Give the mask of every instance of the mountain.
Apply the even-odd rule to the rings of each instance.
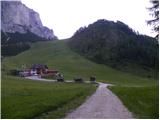
[[[82,27],[78,30],[75,33],[70,39],[69,42],[69,46],[75,51],[89,59],[98,63],[103,64],[109,65],[115,68],[120,69],[126,71],[128,68],[128,70],[132,70],[137,65],[136,69],[139,69],[139,67],[146,70],[151,71],[149,70],[154,69],[158,70],[159,55],[158,51],[159,47],[158,42],[153,38],[145,35],[141,35],[137,33],[127,25],[122,22],[119,21],[115,22],[102,19],[97,21],[92,24],[88,25],[88,27]]]
[[[38,13],[31,9],[26,6],[19,1],[1,1],[1,52],[2,50],[1,55],[4,56],[13,56],[18,54],[26,50],[30,49],[30,43],[40,41],[57,40],[57,37],[54,35],[53,30],[50,29],[44,26],[43,26]]]
[[[55,39],[56,37],[53,32],[54,31],[42,25],[42,23],[38,13],[31,9],[26,6],[19,1],[1,1],[1,29],[3,32],[14,33],[16,32],[21,33],[23,34],[28,32],[28,31],[40,37],[50,40]]]

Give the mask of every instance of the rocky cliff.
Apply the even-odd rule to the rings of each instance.
[[[50,29],[44,26],[43,26],[38,13],[31,9],[26,6],[19,1],[1,1],[1,30],[4,32],[14,33],[17,32],[22,33],[26,33],[28,31],[33,33],[43,38],[48,39],[55,39],[56,37],[53,32],[54,31]]]

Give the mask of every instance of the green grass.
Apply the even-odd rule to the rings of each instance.
[[[159,117],[159,94],[158,90],[159,88],[158,86],[142,87],[123,87],[117,86],[115,87],[110,87],[110,88],[122,101],[125,106],[132,112],[133,112],[136,118],[151,119],[158,119]]]
[[[49,75],[51,76],[41,76],[42,78],[50,80],[56,80],[56,76]]]
[[[33,44],[31,49],[20,54],[14,57],[7,58],[3,63],[2,65],[4,69],[8,70],[9,69],[18,68],[20,69],[22,64],[26,64],[28,67],[35,63],[42,63],[47,64],[50,69],[56,69],[60,71],[64,76],[65,79],[72,79],[77,76],[84,78],[85,80],[89,80],[89,77],[93,75],[96,76],[97,80],[103,82],[111,83],[119,85],[148,85],[153,84],[153,85],[157,84],[157,80],[139,77],[128,73],[122,72],[119,71],[103,65],[101,64],[97,64],[88,60],[74,52],[70,50],[70,49],[65,41],[55,41],[53,42],[41,42],[34,44]]]
[[[27,80],[20,78],[9,76],[4,76],[3,74],[2,81],[2,97],[1,95],[2,101],[2,118],[33,118],[41,116],[42,113],[46,113],[51,111],[53,112],[52,117],[53,118],[59,118],[64,117],[67,112],[71,109],[75,108],[84,101],[86,97],[94,92],[96,87],[94,85],[88,84],[65,83],[58,83],[42,82]],[[75,106],[69,106],[71,105],[67,104],[71,102],[75,100],[78,102],[73,105]],[[65,110],[59,111],[60,108]],[[58,116],[55,114],[59,114]],[[48,116],[43,116],[46,117]]]
[[[52,41],[48,42],[41,42],[32,44],[31,49],[20,54],[16,56],[12,57],[5,58],[2,64],[3,71],[2,78],[2,118],[31,118],[35,117],[40,118],[60,118],[64,116],[64,113],[68,112],[68,110],[72,109],[71,106],[75,105],[74,107],[78,106],[84,99],[85,101],[86,96],[92,93],[93,88],[89,85],[79,84],[52,84],[41,82],[25,80],[9,76],[6,76],[6,73],[11,69],[21,69],[21,65],[24,64],[28,67],[35,63],[42,63],[47,65],[51,69],[57,69],[63,74],[65,79],[72,79],[77,76],[81,77],[85,80],[89,80],[89,77],[93,75],[96,76],[96,80],[98,81],[115,84],[117,86],[112,88],[117,90],[113,90],[120,98],[125,103],[125,102],[121,96],[122,95],[129,94],[134,96],[134,90],[140,94],[140,96],[143,96],[143,93],[146,93],[144,99],[148,99],[151,101],[146,101],[146,105],[147,104],[153,103],[153,107],[150,108],[150,111],[147,112],[146,107],[139,104],[130,102],[129,104],[125,104],[128,108],[130,106],[135,107],[132,111],[139,118],[152,118],[151,111],[155,111],[158,116],[157,103],[157,93],[155,96],[154,93],[158,92],[158,89],[149,89],[153,87],[158,86],[158,80],[151,78],[147,78],[138,76],[128,73],[123,72],[116,70],[104,65],[95,63],[86,59],[78,54],[72,51],[67,45],[66,41]],[[140,101],[142,97],[132,97],[132,101]],[[130,101],[130,96],[126,95],[126,101]],[[64,101],[59,98],[59,96],[63,96],[65,98]],[[77,97],[75,97],[81,93],[81,88],[83,92],[84,93]],[[153,99],[149,98],[153,92]],[[138,90],[141,88],[147,88],[143,90]],[[144,114],[141,114],[141,111],[144,111]],[[39,103],[37,99],[37,98],[40,98]],[[22,106],[26,106],[25,110]],[[134,109],[140,110],[136,112]],[[83,90],[86,89],[86,94]],[[60,89],[64,87],[66,89]],[[72,104],[75,102],[77,104]],[[62,113],[59,111],[64,111]],[[91,90],[92,92],[88,92]],[[32,104],[35,102],[36,104]],[[118,92],[115,91],[122,91]],[[141,107],[141,109],[138,108]]]

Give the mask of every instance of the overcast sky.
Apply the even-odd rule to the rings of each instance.
[[[151,16],[149,16],[149,11],[145,8],[151,6],[149,2],[149,0],[21,0],[25,5],[39,13],[42,21],[43,25],[48,27],[53,30],[55,35],[60,39],[67,38],[71,37],[75,31],[79,28],[83,26],[86,26],[98,20],[99,19],[104,19],[116,21],[118,20],[123,22],[125,23],[135,30],[142,34],[146,34],[150,36],[154,36],[154,35],[151,30],[151,27],[146,25],[146,20],[151,19]]]

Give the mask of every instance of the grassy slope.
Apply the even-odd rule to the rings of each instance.
[[[32,118],[36,117],[45,118],[59,118],[64,117],[67,112],[71,109],[75,108],[81,104],[86,97],[94,92],[96,87],[90,84],[91,85],[85,84],[64,83],[53,83],[34,81],[26,80],[22,78],[19,78],[11,76],[2,76],[2,118]],[[43,113],[47,114],[48,112],[52,113],[52,116],[45,115],[41,116]],[[76,100],[75,104],[72,106],[68,103],[75,101]],[[59,108],[63,110],[64,111],[58,111]]]
[[[32,49],[29,50],[18,55],[14,57],[9,58],[5,60],[3,65],[2,66],[6,69],[18,68],[19,67],[23,64],[27,64],[25,65],[30,66],[34,63],[43,63],[48,65],[51,69],[53,68],[58,70],[63,74],[64,74],[65,79],[72,79],[76,76],[80,76],[84,78],[85,80],[89,80],[90,75],[94,75],[96,76],[98,81],[100,81],[112,83],[120,85],[153,85],[157,84],[157,81],[139,77],[132,75],[131,74],[118,71],[106,66],[92,62],[82,57],[76,53],[70,50],[69,48],[64,41],[56,41],[54,42],[46,42],[33,44]]]
[[[34,63],[43,63],[47,64],[50,68],[58,69],[62,74],[64,74],[65,79],[74,79],[72,78],[76,76],[80,76],[82,77],[86,80],[88,80],[91,75],[95,75],[97,77],[97,81],[100,81],[109,83],[113,83],[122,87],[114,87],[119,90],[123,89],[123,91],[121,91],[121,94],[114,91],[116,93],[121,96],[122,94],[130,93],[128,89],[123,88],[124,86],[133,89],[133,87],[144,87],[149,89],[148,85],[149,86],[156,86],[159,82],[156,80],[139,77],[131,74],[118,71],[106,66],[94,63],[82,57],[76,53],[70,50],[66,44],[65,41],[55,41],[53,42],[37,43],[33,44],[31,49],[18,55],[14,57],[8,58],[4,61],[2,65],[5,70],[7,70],[19,67],[24,63],[28,66],[32,65]],[[150,93],[146,92],[145,97],[141,102],[145,102],[149,104],[151,104],[145,101],[146,98],[147,100],[150,96]],[[141,98],[134,97],[133,100],[137,101]],[[153,92],[157,91],[157,89],[151,89],[152,93]],[[135,110],[131,108],[130,110],[137,114],[139,114],[134,111]],[[126,97],[125,99],[127,99],[126,101],[130,99],[130,97]],[[142,107],[141,110],[145,110],[145,107]],[[155,103],[153,99],[151,102],[156,104],[158,103]],[[152,96],[155,97],[159,97],[156,93],[157,96]],[[141,92],[140,88],[138,92]],[[146,115],[149,112],[145,112]],[[149,119],[152,116],[148,116]],[[126,104],[128,108],[129,105]],[[122,97],[119,98],[121,98],[123,101]],[[137,105],[136,110],[138,107]],[[137,117],[141,117],[141,114],[140,116]],[[3,82],[2,85],[3,87]]]

